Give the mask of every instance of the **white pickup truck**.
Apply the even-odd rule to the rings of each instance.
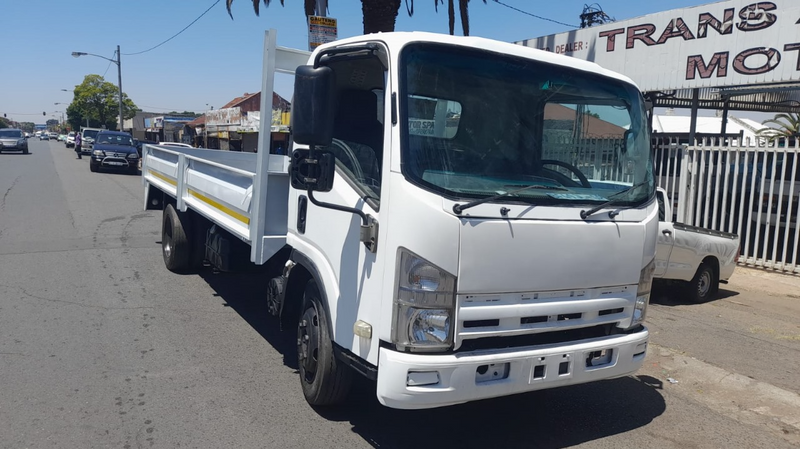
[[[704,302],[716,295],[720,281],[727,281],[733,273],[740,248],[738,235],[667,221],[665,217],[673,217],[671,201],[665,201],[666,192],[659,187],[657,194],[659,209],[659,231],[656,255],[655,278],[687,283],[687,298],[694,302]]]

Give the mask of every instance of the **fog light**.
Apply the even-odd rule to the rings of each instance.
[[[431,372],[409,372],[407,375],[407,386],[420,386],[435,385],[439,383],[440,381],[439,373],[436,371]]]
[[[608,364],[612,361],[613,349],[605,349],[603,350],[589,352],[586,359],[586,367],[596,367]]]

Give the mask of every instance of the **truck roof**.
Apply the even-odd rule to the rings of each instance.
[[[502,54],[506,54],[580,70],[595,73],[622,81],[638,87],[632,79],[619,73],[604,68],[595,63],[571,57],[521,45],[478,37],[468,36],[453,36],[442,34],[416,31],[414,32],[400,32],[378,33],[357,36],[339,40],[319,46],[313,53],[315,55],[321,50],[343,45],[361,43],[368,39],[372,39],[384,42],[390,48],[398,49],[410,43],[439,43],[486,50]]]

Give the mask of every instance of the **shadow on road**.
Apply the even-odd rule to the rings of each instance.
[[[650,303],[655,304],[669,306],[700,304],[708,303],[719,300],[739,295],[739,291],[729,290],[725,288],[725,284],[721,284],[716,296],[703,303],[695,303],[688,299],[686,291],[686,287],[678,283],[654,282]]]
[[[225,303],[226,307],[231,307],[255,330],[271,345],[284,356],[284,365],[296,370],[298,368],[296,355],[295,342],[296,337],[294,331],[281,332],[278,318],[269,315],[266,299],[267,284],[271,276],[265,269],[261,274],[255,275],[251,273],[220,273],[216,274],[209,268],[205,268],[199,274]]]
[[[336,408],[319,408],[315,411],[325,419],[350,423],[353,431],[374,447],[423,448],[460,447],[545,448],[570,446],[629,431],[646,425],[666,410],[665,402],[659,391],[662,386],[661,381],[648,376],[635,376],[576,386],[536,392],[437,409],[416,411],[396,410],[382,406],[375,397],[375,383],[358,376],[348,403]],[[215,274],[205,269],[201,275],[221,299],[244,319],[270,344],[284,356],[284,365],[297,370],[294,331],[280,332],[278,319],[268,315],[265,296],[269,274]]]
[[[365,380],[359,382],[349,403],[337,409],[319,409],[317,413],[329,420],[350,422],[353,431],[374,447],[421,448],[457,447],[462,448],[551,448],[571,446],[626,432],[647,425],[666,410],[665,400],[657,390],[661,389],[661,382],[648,376],[622,378],[595,383],[542,391],[436,409],[411,411],[390,409],[380,405],[374,395],[374,384]]]

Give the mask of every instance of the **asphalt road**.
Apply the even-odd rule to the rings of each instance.
[[[163,267],[160,246],[160,213],[143,211],[141,178],[121,173],[89,173],[87,159],[80,160],[60,142],[29,140],[31,155],[0,154],[0,448],[296,447],[309,448],[408,447],[531,448],[535,447],[780,448],[800,445],[800,401],[795,402],[800,384],[800,312],[797,298],[728,286],[722,299],[699,305],[681,304],[673,291],[656,294],[648,318],[653,335],[645,367],[636,376],[429,411],[400,411],[383,408],[375,401],[369,382],[360,382],[349,404],[335,410],[315,410],[306,405],[299,388],[291,336],[279,333],[275,321],[268,317],[263,299],[264,279],[250,275],[174,275]]]

